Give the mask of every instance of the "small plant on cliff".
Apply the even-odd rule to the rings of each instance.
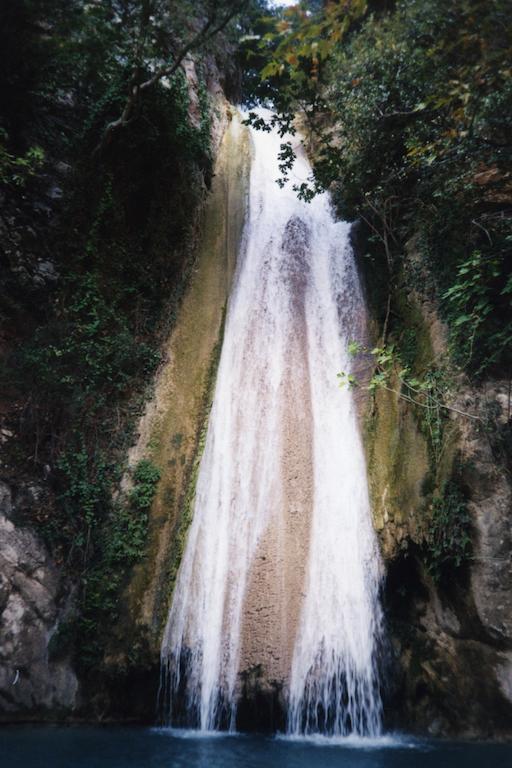
[[[151,505],[153,500],[157,484],[160,478],[160,471],[149,459],[143,459],[137,465],[133,474],[134,486],[129,497],[130,504],[133,509],[140,511],[147,511]]]
[[[77,434],[60,455],[56,463],[60,493],[57,498],[58,502],[58,510],[49,519],[43,529],[49,543],[55,548],[59,546],[62,558],[64,551],[69,564],[77,557],[84,567],[89,557],[93,532],[101,520],[102,510],[109,507],[109,469],[101,452],[88,453],[82,436]]]
[[[371,393],[375,393],[379,389],[384,389],[395,394],[405,401],[432,412],[441,410],[452,411],[472,419],[481,420],[478,415],[465,412],[450,405],[445,401],[449,390],[446,383],[436,370],[430,368],[422,377],[414,376],[409,366],[403,365],[399,353],[392,344],[374,348],[370,350],[355,341],[351,341],[348,346],[349,353],[353,356],[364,354],[371,359],[374,366],[374,372],[365,388]],[[360,385],[358,379],[352,374],[342,371],[337,374],[341,388],[347,385],[352,388]]]
[[[109,622],[118,617],[118,606],[120,590],[128,568],[142,558],[147,535],[148,515],[160,476],[160,471],[146,458],[138,463],[133,472],[134,485],[125,502],[115,504],[111,515],[102,529],[102,548],[95,565],[83,578],[84,588],[81,615],[79,622],[78,643],[78,658],[81,665],[86,668],[96,665],[101,659],[104,649],[102,632]]]
[[[14,185],[18,187],[24,187],[28,179],[33,176],[42,168],[45,158],[44,150],[39,146],[32,146],[22,155],[16,156],[10,153],[7,148],[8,138],[6,131],[0,127],[0,185]]]
[[[471,537],[470,532],[471,520],[465,496],[458,484],[454,481],[449,481],[445,486],[441,495],[433,497],[432,512],[425,539],[425,560],[429,571],[435,582],[439,581],[446,569],[452,567],[458,568],[471,557]]]
[[[144,459],[137,464],[133,473],[134,486],[128,495],[127,502],[117,506],[107,532],[105,552],[107,566],[114,563],[119,564],[130,565],[142,557],[147,534],[148,512],[152,503],[160,476],[160,471],[150,460]]]
[[[477,372],[483,371],[496,362],[512,342],[512,320],[505,310],[511,306],[512,279],[507,261],[499,253],[485,254],[480,250],[474,250],[471,255],[459,265],[453,284],[443,295],[451,325],[451,333],[455,353],[464,365],[475,367]],[[485,344],[485,354],[481,352],[481,346]]]
[[[364,388],[373,396],[379,389],[392,393],[405,402],[410,404],[419,411],[419,425],[427,438],[433,466],[437,466],[441,458],[445,421],[448,413],[452,412],[473,420],[482,421],[480,416],[457,408],[449,403],[451,391],[450,381],[446,370],[432,366],[421,373],[414,374],[411,366],[404,364],[402,356],[393,344],[384,345],[370,350],[356,341],[351,341],[348,345],[348,351],[352,356],[365,355],[373,367],[373,374]],[[340,387],[348,386],[353,388],[361,384],[353,374],[343,371],[338,374]]]

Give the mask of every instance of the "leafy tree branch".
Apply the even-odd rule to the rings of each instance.
[[[142,98],[145,91],[151,88],[164,78],[171,78],[178,71],[188,54],[204,46],[223,31],[234,18],[248,6],[250,0],[232,0],[226,3],[210,2],[207,14],[199,28],[176,52],[172,61],[157,67],[153,73],[144,79],[143,53],[145,40],[150,16],[150,4],[146,3],[146,9],[142,17],[141,30],[139,36],[135,54],[135,63],[130,80],[129,92],[127,96],[121,113],[117,119],[109,122],[105,128],[100,142],[95,149],[94,154],[101,153],[110,143],[118,130],[129,125],[138,117]]]
[[[438,382],[432,376],[426,376],[422,379],[412,376],[409,368],[401,364],[400,358],[393,345],[370,349],[352,341],[349,345],[349,353],[354,356],[361,354],[369,355],[373,358],[374,372],[369,382],[365,387],[368,392],[373,393],[378,389],[389,391],[405,401],[430,411],[441,409],[452,412],[477,421],[483,421],[481,417],[450,405],[444,399],[445,392],[441,392]],[[341,388],[347,385],[351,388],[359,386],[359,381],[351,374],[343,371],[338,374]],[[401,383],[399,388],[392,386],[392,381],[397,379]]]

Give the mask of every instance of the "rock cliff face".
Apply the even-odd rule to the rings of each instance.
[[[440,459],[433,468],[427,437],[419,422],[417,411],[395,393],[382,390],[367,404],[364,428],[374,520],[387,570],[384,592],[390,641],[387,675],[388,683],[386,713],[391,726],[424,733],[473,737],[511,736],[512,730],[512,486],[510,471],[510,409],[508,381],[489,381],[476,389],[460,379],[456,384],[457,394],[452,404],[455,409],[479,416],[474,420],[452,410],[445,424]],[[471,554],[460,566],[451,568],[435,580],[424,556],[434,493],[456,470],[465,495],[470,518]],[[416,292],[404,293],[399,300],[405,304],[408,327],[413,329],[420,353],[437,362],[447,355],[446,333],[433,305]]]
[[[505,469],[497,460],[487,438],[466,424],[460,424],[458,448],[467,468],[462,475],[466,486],[473,530],[473,553],[470,561],[436,583],[427,570],[420,553],[425,519],[429,512],[424,499],[397,521],[397,516],[391,514],[380,530],[388,568],[386,596],[393,650],[396,660],[394,671],[396,691],[388,710],[399,725],[434,734],[489,737],[510,734],[512,725],[511,662],[512,635],[510,626],[511,602],[510,482]],[[406,479],[414,479],[418,469],[413,452],[408,454],[411,464],[403,467]],[[407,421],[403,420],[398,431],[407,430]]]
[[[36,504],[42,489],[31,486],[19,489],[14,498],[10,488],[2,483],[0,488],[0,710],[2,719],[44,719],[49,715],[72,712],[77,703],[78,682],[68,658],[52,658],[49,648],[52,636],[66,611],[66,593],[57,567],[32,531],[16,524],[16,512],[28,499]]]
[[[250,150],[248,132],[236,110],[223,101],[224,119],[219,125],[219,143],[212,191],[206,204],[199,234],[195,268],[181,305],[175,327],[165,346],[165,359],[156,379],[153,394],[138,425],[138,440],[129,453],[129,466],[134,466],[143,457],[149,457],[161,472],[161,478],[150,514],[148,546],[143,561],[135,567],[122,598],[122,620],[112,631],[104,662],[106,677],[114,682],[112,686],[95,686],[89,697],[94,713],[105,711],[115,717],[154,718],[159,678],[160,643],[191,514],[191,504],[209,410],[222,337],[224,316],[245,218]],[[140,711],[134,711],[133,704],[127,694],[135,679],[141,694]]]
[[[165,360],[154,383],[154,394],[139,425],[139,439],[129,456],[130,467],[143,455],[151,455],[163,475],[149,524],[149,542],[142,565],[136,568],[122,598],[121,619],[113,629],[102,667],[84,677],[73,667],[73,637],[66,637],[67,627],[76,616],[78,584],[74,584],[64,562],[55,562],[34,527],[52,508],[52,468],[46,466],[31,479],[30,465],[19,472],[5,462],[7,483],[0,483],[0,720],[123,719],[154,721],[159,665],[159,637],[180,552],[182,513],[186,519],[187,495],[201,445],[201,431],[208,409],[210,388],[222,332],[223,318],[244,218],[247,175],[250,153],[247,134],[238,114],[225,100],[220,73],[212,57],[203,62],[210,107],[211,152],[216,159],[212,193],[205,193],[202,210],[190,210],[191,241],[185,245],[194,262],[173,328],[162,349]],[[38,258],[35,235],[25,243],[15,232],[27,222],[16,209],[8,224],[16,236],[5,238],[5,248],[35,265],[30,290],[39,290],[37,311],[49,301],[49,288],[60,279],[50,263]],[[17,405],[6,398],[0,405],[0,443],[15,451],[19,436],[10,428]],[[187,59],[185,69],[189,93],[189,118],[192,125],[199,123],[199,81],[193,59]],[[0,338],[0,353],[17,344],[16,328],[6,342]],[[2,283],[2,290],[9,294],[10,282]],[[138,697],[128,696],[135,686],[139,692]],[[23,324],[24,304],[18,310]],[[4,231],[4,218],[0,216],[0,231]],[[169,258],[168,270],[176,269]],[[52,211],[55,227],[59,221]]]

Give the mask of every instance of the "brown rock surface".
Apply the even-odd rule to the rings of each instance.
[[[0,718],[4,720],[42,719],[54,716],[56,711],[73,710],[77,702],[78,683],[68,658],[51,660],[48,649],[49,640],[56,630],[63,613],[59,572],[43,545],[29,529],[16,526],[10,515],[14,511],[10,489],[1,482],[0,487]]]

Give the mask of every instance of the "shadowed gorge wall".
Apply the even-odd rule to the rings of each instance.
[[[222,101],[224,113],[212,187],[203,213],[197,238],[197,249],[190,283],[182,300],[174,329],[165,347],[165,357],[155,381],[154,392],[138,425],[138,442],[129,450],[129,466],[135,467],[142,457],[148,458],[160,471],[160,479],[149,515],[148,540],[143,560],[136,566],[122,598],[121,620],[111,633],[104,662],[107,677],[125,679],[126,691],[139,673],[138,664],[146,671],[146,681],[138,683],[147,690],[146,715],[151,718],[156,700],[161,636],[191,516],[191,507],[220,351],[225,312],[245,220],[251,151],[247,129],[241,123],[241,116],[234,108]],[[124,708],[123,693],[107,706]],[[122,484],[124,494],[129,492],[130,481],[127,475]]]
[[[142,691],[154,685],[155,655],[151,656],[146,633],[133,629],[138,613],[131,618],[119,597],[135,564],[145,558],[150,507],[162,470],[147,457],[130,466],[122,494],[117,491],[126,468],[126,457],[168,339],[192,276],[201,296],[189,313],[182,346],[198,364],[188,381],[184,373],[186,351],[178,362],[185,383],[173,393],[190,431],[175,429],[177,447],[185,434],[187,457],[178,452],[175,466],[184,489],[192,473],[191,458],[200,441],[197,419],[207,411],[209,378],[213,376],[217,343],[243,215],[243,172],[233,169],[231,186],[224,174],[214,181],[218,198],[222,177],[226,195],[214,211],[204,206],[210,195],[214,162],[227,126],[241,125],[226,101],[222,85],[236,75],[229,60],[234,45],[229,35],[188,59],[172,78],[151,88],[133,121],[97,152],[98,138],[123,101],[128,58],[118,53],[131,45],[141,20],[135,4],[124,4],[128,15],[121,26],[111,3],[7,3],[2,6],[2,41],[16,30],[26,61],[5,55],[1,87],[10,89],[0,114],[0,303],[2,494],[0,621],[0,718],[9,719],[107,718],[112,716],[153,719],[155,690],[133,706],[126,694],[126,667]],[[235,138],[226,152],[226,164],[249,161]],[[105,664],[121,628],[128,633]],[[211,275],[196,272],[208,257]],[[206,257],[198,257],[198,246],[204,233]],[[228,208],[233,216],[223,230]]]
[[[500,435],[507,430],[507,381],[488,381],[480,386],[471,384],[459,373],[458,394],[453,403],[460,411],[479,415],[477,420],[453,411],[445,414],[437,461],[433,455],[431,437],[425,426],[423,410],[400,397],[400,381],[392,379],[388,386],[396,391],[378,390],[368,398],[362,421],[366,449],[373,516],[387,570],[384,600],[391,645],[388,661],[388,687],[385,693],[385,711],[388,725],[434,735],[456,734],[475,738],[510,734],[512,720],[511,673],[512,632],[510,511],[512,494],[507,455]],[[413,363],[418,371],[427,361],[441,363],[447,359],[447,333],[432,301],[404,282],[393,298],[399,311],[394,315],[390,344],[413,329],[416,349]],[[455,482],[464,493],[454,514],[466,516],[471,540],[471,550],[459,562],[448,550],[438,570],[432,559],[440,538],[432,538],[438,510],[447,510],[441,525],[446,536],[457,536],[455,519],[448,513],[451,497],[440,496],[442,490]],[[375,280],[375,273],[366,271],[364,259],[361,266],[368,282]],[[487,413],[493,413],[494,425],[484,420]]]

